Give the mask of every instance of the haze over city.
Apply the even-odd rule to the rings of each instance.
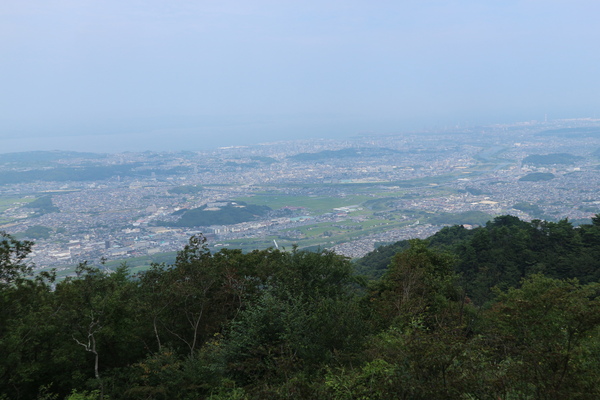
[[[0,3],[0,128],[1,152],[57,149],[106,152],[156,150],[202,150],[216,147],[297,138],[343,138],[366,133],[383,134],[531,120],[597,117],[600,83],[597,77],[600,61],[596,48],[600,35],[596,21],[600,6],[596,1],[430,1],[410,2],[318,1],[288,2],[265,1],[174,2],[109,0],[100,2],[60,1],[8,1]]]
[[[116,400],[203,399],[207,400],[494,399],[600,399],[600,67],[599,0],[422,0],[418,1],[314,0],[0,0],[0,400]]]

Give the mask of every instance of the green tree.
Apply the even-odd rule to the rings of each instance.
[[[223,357],[229,377],[242,386],[254,383],[254,390],[260,389],[263,396],[274,398],[288,398],[296,396],[308,396],[303,398],[314,398],[318,388],[309,385],[325,363],[332,362],[345,363],[348,355],[360,348],[365,328],[360,309],[353,296],[357,283],[353,278],[348,260],[331,252],[314,253],[295,250],[289,253],[275,252],[281,256],[279,264],[263,282],[262,287],[255,298],[230,325],[223,343]]]
[[[0,354],[4,355],[0,359],[0,393],[15,399],[35,397],[43,380],[39,375],[47,373],[49,366],[44,364],[43,355],[50,351],[44,339],[48,333],[48,320],[53,311],[49,295],[49,286],[53,278],[53,274],[45,274],[35,279],[29,279],[33,268],[26,259],[31,250],[32,242],[16,240],[4,232],[0,232]],[[28,387],[23,387],[24,382],[29,382]]]
[[[428,248],[425,241],[416,239],[410,241],[410,248],[397,254],[394,258],[387,272],[382,278],[371,290],[369,301],[384,326],[394,323],[405,325],[416,319],[423,320],[428,324],[435,325],[444,311],[448,311],[458,304],[460,308],[464,298],[464,294],[457,285],[457,277],[453,270],[454,259],[448,254],[434,251]],[[434,314],[436,318],[428,318]]]
[[[238,253],[223,253],[212,255],[205,244],[205,240],[202,236],[191,237],[189,244],[179,253],[173,266],[156,265],[150,270],[139,275],[141,297],[144,303],[145,319],[152,328],[158,351],[166,344],[177,350],[185,351],[192,358],[204,342],[216,332],[220,331],[222,327],[241,307],[242,295],[245,289],[243,282],[243,275],[239,276],[236,264],[231,262],[231,258],[239,258]]]
[[[24,233],[26,237],[33,239],[46,239],[50,237],[50,233],[52,232],[52,229],[47,227],[36,225],[37,226],[32,226],[26,229]]]
[[[31,279],[17,280],[13,285],[0,289],[0,354],[4,355],[0,359],[0,394],[4,393],[11,399],[20,399],[35,398],[39,388],[52,382],[52,377],[56,373],[57,364],[52,356],[59,342],[55,341],[60,328],[56,323],[55,318],[57,307],[53,300],[51,289],[54,277],[49,274]],[[52,390],[61,390],[53,386]]]
[[[352,399],[356,398],[375,399],[403,398],[410,399],[450,399],[459,398],[468,386],[473,387],[476,381],[472,374],[464,372],[474,370],[479,361],[473,348],[475,342],[468,340],[470,335],[467,300],[457,282],[457,277],[453,270],[454,258],[448,254],[430,249],[423,240],[411,240],[409,248],[395,256],[387,272],[377,284],[373,286],[366,297],[375,317],[371,339],[365,353],[366,363],[355,369],[331,369],[325,383],[334,399]]]
[[[131,280],[127,266],[123,265],[114,271],[91,267],[84,263],[77,268],[77,277],[67,279],[56,285],[55,300],[58,306],[57,321],[61,325],[66,337],[61,347],[61,356],[72,357],[77,361],[70,364],[79,370],[81,382],[93,377],[89,389],[98,389],[102,396],[106,393],[105,376],[112,369],[124,366],[141,358],[146,352],[140,329],[136,298],[137,291],[135,282]],[[80,383],[74,388],[82,388]]]
[[[600,396],[600,388],[597,377],[599,355],[597,345],[600,322],[600,283],[581,285],[575,280],[558,280],[534,274],[523,281],[520,288],[511,288],[499,294],[496,302],[485,314],[486,327],[484,332],[496,349],[497,363],[504,366],[506,373],[497,383],[506,392],[526,398],[545,399],[568,398],[592,399]],[[596,354],[589,354],[594,347]]]
[[[0,231],[0,290],[4,287],[15,283],[30,275],[32,271],[32,266],[25,261],[30,253],[34,242],[27,241],[19,241],[2,231]]]

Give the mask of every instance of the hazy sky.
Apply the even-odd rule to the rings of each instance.
[[[255,0],[1,0],[0,11],[0,152],[43,149],[106,150],[202,149],[207,147],[300,137],[343,137],[365,132],[387,133],[460,124],[480,124],[550,118],[600,117],[600,0],[404,0],[386,1],[320,0],[277,1]]]

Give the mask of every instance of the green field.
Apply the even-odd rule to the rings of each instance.
[[[19,203],[27,203],[31,202],[35,200],[35,198],[31,198],[11,197],[0,197],[0,212],[3,212],[12,207],[13,207]]]
[[[372,199],[372,196],[362,195],[352,195],[344,197],[310,196],[298,196],[275,193],[273,194],[262,193],[253,196],[237,198],[236,201],[242,201],[250,204],[265,205],[273,209],[279,209],[286,206],[293,207],[303,207],[312,212],[317,213],[322,213],[331,212],[335,208],[354,205],[359,205],[367,200]]]
[[[237,247],[245,249],[274,247],[273,240],[274,238],[280,247],[284,246],[289,247],[295,244],[302,248],[317,246],[330,247],[334,245],[363,237],[372,234],[408,225],[415,221],[387,221],[375,219],[372,219],[361,222],[346,221],[338,222],[327,222],[312,224],[290,229],[287,231],[301,231],[302,237],[291,239],[285,237],[285,230],[280,236],[261,239],[246,239],[232,240],[225,242],[232,247]]]
[[[103,267],[113,270],[123,265],[127,265],[131,273],[139,272],[148,269],[152,264],[157,263],[157,264],[162,263],[169,265],[174,263],[176,258],[177,252],[168,252],[164,253],[159,253],[149,256],[134,257],[117,260],[107,261]],[[76,266],[74,265],[70,265],[64,269],[60,268],[57,268],[56,275],[59,280],[63,279],[70,275],[74,274]],[[43,268],[39,270],[51,271],[51,268]],[[100,264],[95,266],[100,267]]]

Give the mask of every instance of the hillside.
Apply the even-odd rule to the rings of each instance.
[[[4,233],[0,239],[0,353],[0,397],[8,399],[125,400],[158,399],[419,399],[594,399],[600,397],[600,215],[591,224],[573,228],[570,222],[524,221],[503,215],[472,231],[459,226],[447,227],[427,240],[410,240],[382,248],[357,263],[372,280],[353,274],[355,266],[346,258],[327,251],[227,250],[211,253],[202,236],[193,236],[171,265],[156,264],[150,269],[133,275],[126,264],[112,270],[80,264],[76,275],[56,283],[53,271],[32,275],[32,268],[25,261],[33,243],[19,242]]]
[[[183,211],[180,218],[176,221],[171,223],[167,222],[161,223],[165,225],[180,227],[190,227],[220,225],[231,225],[254,220],[264,215],[271,210],[269,207],[249,204],[237,201],[239,202],[223,202],[217,206],[205,205],[198,208]]]
[[[428,239],[428,247],[450,252],[456,258],[455,271],[460,274],[467,286],[467,295],[480,304],[492,298],[491,288],[498,285],[505,288],[517,285],[520,280],[532,274],[541,273],[551,278],[562,279],[575,278],[584,283],[600,281],[600,225],[583,225],[575,227],[567,220],[551,222],[537,220],[526,222],[511,216],[500,216],[478,228],[468,230],[460,226],[446,227]],[[379,277],[384,273],[396,253],[409,247],[409,241],[402,241],[391,245],[381,247],[356,262],[357,268],[360,273],[373,277]]]
[[[531,173],[524,176],[519,179],[519,181],[528,182],[538,182],[547,181],[551,180],[555,178],[555,175],[551,173],[534,172],[536,173]]]
[[[524,158],[522,162],[525,165],[539,166],[562,165],[571,165],[578,161],[583,159],[583,157],[575,156],[571,154],[565,153],[551,153],[553,154],[539,155],[530,155]]]

